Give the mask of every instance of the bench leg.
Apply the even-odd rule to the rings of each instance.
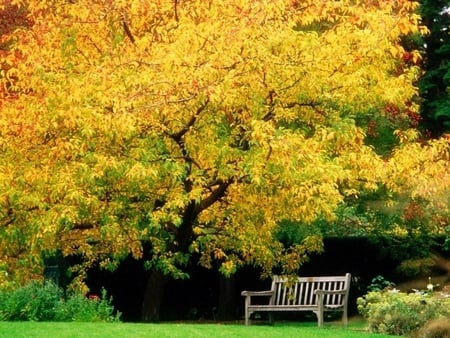
[[[342,317],[342,321],[345,326],[347,326],[348,322],[347,309],[344,309]]]
[[[324,303],[323,305],[324,299],[324,295],[320,293],[318,295],[318,300],[317,298],[318,304],[317,314],[318,322],[318,327],[322,327],[324,322]]]
[[[251,303],[251,300],[249,296],[248,295],[245,299],[245,325],[249,325],[250,323],[250,317],[251,313],[250,313],[248,308]]]
[[[318,310],[320,311],[317,312],[318,322],[318,327],[322,327],[324,322],[324,316],[323,311]]]

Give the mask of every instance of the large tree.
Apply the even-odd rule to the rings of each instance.
[[[0,269],[7,270],[11,279],[24,280],[42,271],[42,257],[57,250],[66,256],[76,255],[81,261],[74,284],[81,285],[87,268],[96,265],[113,270],[125,256],[143,257],[144,249],[150,274],[143,309],[143,320],[157,319],[161,292],[167,277],[186,278],[183,268],[195,254],[204,267],[216,267],[227,276],[244,264],[258,265],[269,274],[275,266],[286,272],[296,271],[310,252],[321,251],[321,239],[311,235],[298,245],[287,248],[273,238],[280,220],[287,219],[308,223],[319,217],[334,219],[336,208],[347,198],[356,198],[361,191],[377,190],[382,185],[394,192],[405,188],[402,157],[396,155],[392,165],[365,143],[365,130],[354,121],[385,114],[394,106],[399,115],[419,110],[411,99],[418,92],[413,84],[419,71],[413,63],[405,63],[400,37],[419,30],[415,2],[378,0],[365,3],[350,1],[166,1],[15,1],[29,14],[30,24],[4,35],[8,47],[1,53],[0,160]],[[449,161],[446,140],[428,146],[429,162]],[[405,145],[410,131],[399,133]],[[413,50],[409,56],[416,61],[420,55]],[[425,150],[419,145],[412,149],[419,154]],[[418,186],[408,186],[407,191],[418,191]]]
[[[422,41],[424,46],[424,74],[421,79],[420,84],[420,93],[423,100],[420,111],[423,118],[423,127],[429,130],[432,136],[437,137],[443,133],[450,132],[450,9],[448,0],[421,0],[420,12],[424,24],[429,28],[429,32]]]

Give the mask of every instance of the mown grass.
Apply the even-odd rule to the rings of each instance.
[[[350,338],[369,337],[373,338],[392,337],[387,335],[373,334],[366,332],[363,323],[351,323],[347,328],[341,325],[329,324],[322,328],[317,328],[315,323],[277,323],[273,325],[258,325],[246,326],[240,323],[227,324],[215,323],[202,324],[196,323],[166,323],[154,324],[132,323],[87,323],[71,322],[67,323],[61,322],[0,322],[0,337],[10,338],[31,337],[87,337],[91,338],[104,337],[127,338],[125,337],[187,338],[191,337],[202,338],[265,337],[274,337],[285,338],[296,337],[319,338]]]

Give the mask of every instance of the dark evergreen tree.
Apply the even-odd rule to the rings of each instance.
[[[429,28],[430,34],[424,37],[424,74],[419,84],[420,94],[422,101],[421,105],[422,127],[426,130],[430,132],[432,137],[438,137],[444,133],[450,132],[450,7],[449,0],[421,0],[420,13],[423,19],[423,23]]]

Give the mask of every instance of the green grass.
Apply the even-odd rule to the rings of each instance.
[[[124,338],[128,337],[181,338],[187,338],[191,337],[202,338],[265,337],[276,337],[285,338],[294,337],[317,338],[348,338],[371,337],[375,338],[392,337],[387,335],[371,334],[365,331],[364,323],[351,323],[347,328],[337,324],[329,324],[322,328],[317,328],[315,323],[289,323],[283,322],[272,325],[258,325],[246,326],[239,323],[228,324],[170,323],[151,324],[135,323],[86,323],[72,322],[68,323],[56,322],[0,322],[0,338],[33,337],[87,337],[91,338],[104,337]]]

